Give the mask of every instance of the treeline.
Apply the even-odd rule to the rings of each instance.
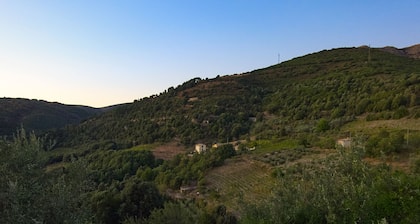
[[[171,160],[162,162],[154,159],[150,151],[99,151],[87,159],[90,160],[88,168],[93,175],[93,180],[97,185],[97,189],[91,192],[91,203],[96,222],[101,223],[116,223],[128,220],[145,223],[151,214],[160,215],[151,219],[155,219],[162,220],[162,217],[172,215],[173,209],[184,209],[190,216],[181,219],[192,219],[194,223],[198,220],[203,220],[199,223],[218,223],[210,221],[204,221],[209,217],[220,218],[229,215],[231,220],[236,221],[235,217],[225,211],[221,214],[217,214],[217,209],[211,208],[207,208],[205,204],[198,204],[193,201],[174,201],[161,193],[170,188],[177,193],[182,185],[198,187],[204,183],[204,173],[211,168],[222,165],[224,160],[233,156],[236,153],[231,145],[200,155],[179,155]],[[152,221],[149,223],[158,223]]]
[[[48,166],[48,152],[44,150],[44,143],[33,135],[27,135],[21,130],[12,141],[0,141],[0,173],[2,180],[0,184],[0,223],[181,223],[352,223],[356,222],[391,223],[417,223],[420,218],[420,192],[419,165],[409,173],[398,172],[385,165],[373,166],[363,161],[365,154],[375,152],[375,147],[383,149],[381,144],[399,147],[402,140],[400,132],[390,133],[383,131],[368,139],[360,139],[364,144],[355,144],[351,150],[338,153],[325,159],[302,164],[298,163],[282,168],[276,167],[271,175],[277,177],[276,186],[273,190],[273,194],[264,201],[253,204],[242,203],[240,220],[223,205],[209,204],[200,198],[188,200],[173,200],[162,193],[168,189],[177,190],[182,186],[197,186],[196,190],[205,195],[205,173],[211,168],[222,165],[224,160],[235,155],[234,146],[227,144],[204,154],[186,155],[178,155],[170,161],[157,160],[149,150],[99,150],[87,155],[83,158],[72,158],[65,164]]]

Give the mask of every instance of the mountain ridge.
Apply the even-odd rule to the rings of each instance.
[[[0,136],[12,136],[21,126],[28,131],[33,131],[37,133],[40,133],[50,129],[59,128],[72,124],[76,124],[95,115],[99,114],[110,109],[104,108],[95,108],[87,106],[77,105],[68,105],[56,102],[49,102],[44,100],[40,100],[20,98],[9,98],[5,97],[0,99]]]

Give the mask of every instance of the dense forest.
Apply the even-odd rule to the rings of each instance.
[[[213,78],[194,78],[176,87],[171,87],[159,94],[137,100],[132,103],[118,106],[74,125],[39,133],[18,129],[13,138],[5,138],[0,141],[0,173],[1,177],[0,218],[3,223],[419,223],[420,216],[420,60],[396,55],[383,50],[360,47],[327,50],[293,59],[270,67],[245,73]],[[156,152],[157,148],[172,144],[184,150],[176,155],[161,159]],[[197,142],[207,145],[206,152],[194,153],[194,146]],[[345,137],[351,141],[351,146],[338,145],[336,140]]]

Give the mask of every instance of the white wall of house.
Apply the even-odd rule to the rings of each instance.
[[[200,154],[206,151],[206,145],[204,144],[196,144],[195,147],[195,151],[199,154]]]

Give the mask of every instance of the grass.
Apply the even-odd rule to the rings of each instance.
[[[46,165],[45,172],[47,172],[48,173],[54,171],[58,169],[63,169],[61,168],[66,167],[67,163],[65,162],[61,162],[57,163],[51,164],[47,166]]]
[[[159,145],[158,143],[154,143],[152,144],[148,144],[138,145],[128,149],[126,149],[124,150],[131,151],[136,151],[151,150],[155,148]]]
[[[396,130],[408,130],[406,129],[420,131],[420,119],[409,119],[387,120],[381,120],[367,121],[363,118],[359,118],[359,119],[353,122],[347,124],[341,129],[344,131],[348,131],[355,132],[362,131],[368,133],[372,133],[376,132],[381,129]]]
[[[305,156],[307,156],[313,154],[320,153],[317,151],[315,151],[311,149],[306,148],[302,148],[300,149],[285,149],[280,151],[276,151],[263,154],[260,154],[254,157],[254,159],[271,165],[273,166],[277,166],[281,165],[298,160]]]
[[[277,141],[263,140],[259,140],[255,141],[256,148],[255,153],[267,153],[275,151],[277,151],[285,149],[297,148],[299,145],[299,144],[298,140],[294,139],[284,139],[286,140]]]
[[[56,156],[59,155],[66,155],[75,154],[79,154],[83,153],[85,149],[81,148],[73,147],[71,148],[67,147],[65,148],[59,148],[49,151],[47,151],[48,155]]]

